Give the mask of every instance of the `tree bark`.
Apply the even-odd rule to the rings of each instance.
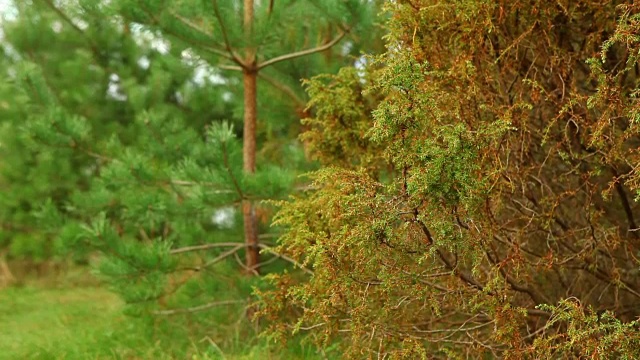
[[[245,68],[243,72],[244,104],[243,158],[243,169],[246,174],[251,174],[255,173],[256,167],[256,136],[257,114],[257,71],[255,50],[249,45],[246,50]],[[246,248],[246,254],[245,265],[249,274],[257,274],[258,270],[259,257],[258,236],[258,223],[254,205],[250,200],[244,199],[242,205],[243,209],[244,229]],[[244,30],[247,41],[250,41],[252,33],[252,27],[254,19],[254,0],[244,0]]]
[[[243,75],[244,95],[244,121],[243,144],[243,160],[244,164],[243,168],[246,174],[251,174],[255,173],[256,167],[256,134],[257,112],[256,90],[257,82],[257,73],[254,71],[245,71]],[[258,227],[254,204],[246,198],[243,203],[244,228],[246,247],[246,266],[251,274],[256,272],[259,259],[258,236]]]

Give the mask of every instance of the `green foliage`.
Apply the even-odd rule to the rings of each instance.
[[[376,161],[377,150],[374,144],[365,137],[368,127],[368,119],[375,103],[375,99],[364,97],[363,91],[372,74],[361,75],[355,68],[344,68],[336,75],[320,75],[306,82],[308,94],[312,97],[308,105],[315,110],[315,117],[303,119],[303,124],[307,126],[307,130],[301,137],[311,158],[319,160],[323,164],[347,165],[354,161],[368,164]]]
[[[0,294],[0,329],[4,335],[0,339],[0,359],[97,359],[197,359],[201,360],[232,359],[257,360],[266,358],[273,359],[318,359],[322,358],[312,347],[297,344],[285,349],[278,349],[254,337],[248,338],[242,329],[247,325],[243,322],[217,323],[205,337],[197,337],[191,320],[170,318],[148,321],[127,317],[123,314],[124,302],[115,295],[99,285],[94,278],[88,275],[85,268],[74,267],[56,277],[50,275],[28,280],[24,286],[4,289]],[[201,313],[196,316],[203,316],[211,313]]]
[[[639,239],[640,155],[639,110],[640,5],[590,0],[573,2],[477,0],[420,0],[387,2],[386,53],[359,58],[356,66],[341,68],[375,43],[374,1],[260,1],[251,19],[245,19],[240,1],[174,2],[151,0],[17,3],[18,17],[4,24],[2,68],[7,81],[0,84],[0,185],[7,189],[0,197],[0,244],[10,257],[47,258],[55,251],[81,257],[100,252],[99,274],[125,302],[124,309],[159,337],[178,338],[176,354],[207,358],[249,342],[262,330],[267,339],[318,347],[317,353],[348,358],[638,358]],[[250,110],[240,99],[244,78],[259,76],[257,173],[243,171],[241,116]],[[240,205],[246,214],[261,220],[257,230],[264,239],[281,236],[277,248],[261,241],[268,282],[240,274],[255,272],[239,259],[245,251]],[[183,340],[206,336],[219,346],[214,354],[189,352]],[[297,51],[339,42],[310,57]],[[279,207],[271,234],[266,233],[274,204]],[[305,77],[310,106],[297,85]],[[303,152],[319,162],[320,170],[304,161]],[[294,139],[302,127],[301,143]]]
[[[336,76],[319,77],[309,83],[310,103],[316,115],[303,137],[309,140],[312,155],[323,163],[322,169],[309,175],[315,183],[311,190],[282,202],[274,224],[286,228],[278,249],[314,272],[306,278],[290,272],[271,277],[272,289],[260,292],[263,316],[273,322],[266,334],[283,341],[296,332],[305,334],[321,348],[335,343],[347,358],[637,358],[638,277],[638,208],[631,194],[638,191],[640,133],[636,124],[638,81],[638,6],[586,0],[577,3],[425,0],[390,2],[386,53],[368,61],[365,70],[344,69]]]
[[[299,118],[309,115],[304,109],[305,99],[298,82],[320,71],[332,71],[350,63],[374,42],[360,35],[374,28],[375,3],[356,1],[277,1],[272,12],[267,2],[257,2],[251,33],[242,28],[242,11],[237,1],[183,2],[117,0],[108,2],[41,0],[15,3],[16,17],[3,22],[2,71],[8,81],[0,84],[0,151],[0,183],[5,191],[0,196],[0,249],[10,257],[45,259],[55,256],[71,256],[82,262],[97,254],[101,260],[97,270],[106,284],[124,300],[126,312],[143,322],[161,324],[167,335],[182,339],[198,337],[234,338],[220,345],[225,351],[243,341],[251,342],[261,324],[252,324],[252,287],[265,287],[261,278],[245,276],[257,269],[246,268],[241,259],[245,252],[241,203],[283,199],[301,185],[296,176],[314,166],[305,161],[303,146],[297,139]],[[239,57],[258,49],[257,60],[266,67],[260,70],[257,171],[254,175],[244,172],[242,146],[244,108]],[[267,239],[276,235],[266,233],[272,210],[268,204],[255,207],[259,232]],[[266,252],[260,270],[266,272],[288,268],[279,255]],[[308,57],[294,52],[338,42]],[[268,249],[268,241],[259,245]]]
[[[535,354],[539,357],[556,358],[571,358],[577,353],[587,357],[599,359],[634,359],[640,357],[640,340],[637,335],[638,321],[622,322],[610,311],[599,314],[595,313],[590,306],[587,310],[575,299],[564,299],[556,306],[540,306],[545,310],[553,312],[554,316],[548,321],[548,326],[556,326],[560,323],[566,323],[566,330],[558,334],[537,339],[533,345],[533,349],[539,351]]]

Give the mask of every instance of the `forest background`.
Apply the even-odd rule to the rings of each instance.
[[[571,1],[433,0],[383,1],[347,0],[241,0],[181,1],[143,0],[27,0],[2,3],[0,112],[0,305],[3,357],[10,358],[381,358],[639,358],[640,274],[640,106],[637,101],[640,47],[640,7],[632,1],[591,0]]]

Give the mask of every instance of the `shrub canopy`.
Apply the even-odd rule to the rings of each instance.
[[[314,271],[304,282],[289,274],[271,277],[276,289],[262,294],[264,313],[276,320],[272,334],[308,332],[324,347],[339,339],[345,353],[352,358],[576,358],[639,358],[640,352],[637,318],[640,313],[639,249],[640,137],[638,95],[640,40],[640,6],[624,1],[584,1],[414,0],[388,3],[389,18],[386,54],[368,60],[366,69],[343,69],[338,75],[319,77],[307,83],[315,116],[307,120],[310,130],[304,135],[311,155],[323,162],[323,169],[313,174],[316,189],[283,203],[275,224],[289,227],[280,244],[281,250]]]

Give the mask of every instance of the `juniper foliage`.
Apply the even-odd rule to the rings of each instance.
[[[640,284],[638,280],[640,135],[637,119],[639,5],[625,1],[589,1],[412,0],[386,3],[389,16],[386,54],[370,59],[365,70],[343,69],[338,75],[318,77],[307,84],[315,114],[308,122],[311,129],[305,134],[311,154],[322,161],[324,167],[313,175],[314,190],[281,203],[275,224],[288,228],[278,247],[313,273],[303,278],[293,274],[271,275],[273,290],[262,292],[263,315],[274,322],[267,334],[285,340],[293,333],[307,334],[319,347],[338,346],[347,358],[637,358]]]

